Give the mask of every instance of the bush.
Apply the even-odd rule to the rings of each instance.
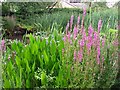
[[[6,35],[7,34],[11,36],[13,35],[15,26],[16,26],[16,19],[15,21],[16,18],[12,16],[10,17],[11,16],[7,16],[3,18],[3,30],[2,31],[4,35],[4,31]]]

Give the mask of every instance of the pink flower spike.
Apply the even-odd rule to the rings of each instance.
[[[84,29],[83,28],[82,37],[86,42],[87,38],[86,33]]]
[[[86,8],[84,8],[83,11],[83,16],[87,15],[86,14]]]
[[[6,49],[5,44],[5,40],[1,40],[0,50],[1,50],[5,51]]]
[[[73,22],[74,16],[72,14],[70,21],[70,29],[72,29]]]
[[[100,63],[100,46],[98,46],[97,49],[97,61],[99,65]]]
[[[102,56],[102,62],[104,62],[104,56]]]
[[[102,40],[102,46],[106,45],[105,44],[105,36]]]
[[[82,50],[78,51],[78,58],[80,62],[82,62],[83,54],[82,55]]]
[[[98,23],[98,33],[100,33],[100,31],[102,24],[102,20],[100,19]]]
[[[96,31],[95,33],[94,31],[94,39],[96,40],[98,36]]]
[[[66,28],[66,36],[68,34],[69,24],[69,23],[68,21]]]
[[[80,16],[78,16],[77,23],[77,28],[79,26],[80,22]]]
[[[1,40],[1,46],[4,46],[5,44],[5,40]]]
[[[93,31],[94,31],[91,24],[90,25],[88,28],[88,35],[92,37]]]
[[[100,59],[98,55],[97,56],[97,62],[98,66],[100,63]]]
[[[88,51],[88,53],[91,49],[91,47],[93,43],[92,37],[88,36],[87,39],[87,43],[86,44]]]
[[[98,33],[96,32],[94,32],[93,44],[95,46],[97,46],[97,42],[96,44],[98,37]]]
[[[87,45],[88,53],[91,49],[91,43],[87,42],[86,47]]]
[[[74,60],[78,59],[77,58],[76,50],[74,50]]]
[[[76,38],[78,33],[78,30],[75,24],[74,29],[74,34],[73,39],[75,39]]]
[[[70,42],[70,38],[71,34],[69,31],[67,37],[69,42]]]
[[[80,47],[83,47],[85,43],[84,39],[81,39],[79,42]]]
[[[70,40],[70,44],[72,44],[72,40]]]
[[[97,53],[100,57],[100,46],[98,46],[97,49]]]

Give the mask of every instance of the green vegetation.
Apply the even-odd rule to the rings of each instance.
[[[108,8],[98,10],[93,8],[87,10],[75,9],[50,9],[45,7],[51,5],[51,3],[47,3],[44,7],[42,3],[3,3],[3,27],[2,32],[4,37],[1,37],[0,42],[0,54],[2,54],[2,80],[3,78],[2,87],[5,88],[75,88],[73,87],[80,88],[110,88],[114,85],[120,82],[116,79],[118,72],[119,68],[118,61],[118,53],[119,49],[118,44],[118,13],[115,8],[107,9]],[[9,41],[6,33],[8,33],[12,36],[16,35],[16,37],[20,35],[19,33],[22,33],[22,40],[11,40]],[[26,7],[25,9],[22,7]]]

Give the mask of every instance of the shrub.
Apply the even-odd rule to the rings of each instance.
[[[10,16],[7,16],[3,18],[3,32],[5,32],[5,34],[8,34],[9,35],[12,36],[14,32],[14,29],[16,25],[16,20],[15,20],[15,17],[12,16],[10,17]],[[4,33],[3,34],[4,34]]]

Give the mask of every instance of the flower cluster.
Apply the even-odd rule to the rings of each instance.
[[[105,41],[105,36],[102,40],[101,42],[100,37],[100,31],[102,24],[102,20],[100,19],[98,23],[98,31],[95,31],[90,23],[90,26],[89,24],[88,31],[84,29],[84,25],[82,29],[81,27],[81,31],[78,26],[79,26],[80,20],[80,16],[78,16],[77,24],[74,27],[73,32],[71,32],[67,29],[69,29],[69,26],[71,31],[72,27],[74,16],[72,15],[70,20],[70,24],[69,25],[69,21],[66,27],[66,33],[64,37],[65,44],[67,42],[69,42],[70,45],[73,45],[75,49],[73,55],[74,57],[72,58],[76,61],[82,62],[83,59],[84,61],[84,55],[90,56],[93,52],[92,48],[94,48],[95,58],[93,59],[95,59],[97,64],[100,64],[100,59],[101,57],[103,61],[104,60],[104,56],[101,56],[101,47],[100,43],[102,42],[102,47],[104,47]],[[84,10],[83,17],[86,15],[86,10]],[[75,42],[78,42],[76,46]],[[72,39],[71,37],[72,35]]]
[[[5,51],[6,49],[5,44],[5,40],[1,40],[0,47],[0,51]]]

